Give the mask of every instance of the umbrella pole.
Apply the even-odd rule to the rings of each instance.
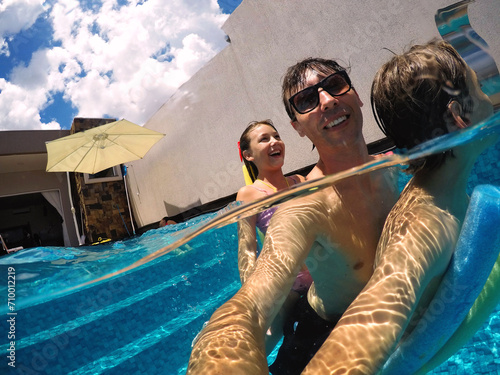
[[[126,180],[126,173],[123,177],[125,188],[126,195],[129,212],[131,223],[132,228],[133,230],[133,234],[136,235],[135,228],[133,222],[133,218],[130,204],[129,197]]]
[[[71,206],[71,210],[75,227],[76,235],[77,233],[78,241],[80,246],[83,245],[80,235],[76,218],[75,211],[76,211],[73,204],[72,194],[70,180],[69,176],[69,172],[66,172],[67,176],[67,180],[69,197],[70,202]]]

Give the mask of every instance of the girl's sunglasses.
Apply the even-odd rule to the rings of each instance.
[[[289,98],[289,102],[296,112],[303,114],[308,113],[318,106],[319,102],[319,94],[318,89],[321,88],[327,92],[330,95],[334,97],[343,95],[349,91],[352,88],[350,79],[346,71],[342,70],[332,74],[325,78],[315,85],[308,87],[298,92]]]

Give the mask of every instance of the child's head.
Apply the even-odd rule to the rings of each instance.
[[[380,128],[395,143],[396,147],[410,149],[418,144],[456,130],[460,125],[456,118],[463,120],[466,125],[470,125],[471,113],[478,110],[478,98],[483,108],[487,101],[491,104],[485,95],[481,92],[484,97],[479,98],[476,89],[478,83],[474,73],[451,45],[443,41],[434,41],[424,45],[415,45],[408,52],[394,57],[380,68],[375,77],[371,91],[372,108]],[[426,168],[441,166],[448,153],[433,155],[426,159]]]
[[[249,123],[247,127],[242,134],[240,138],[239,144],[240,150],[240,155],[245,164],[249,174],[252,181],[255,181],[259,173],[258,167],[253,162],[248,160],[244,155],[245,151],[249,151],[251,149],[252,133],[253,131],[261,126],[269,126],[277,132],[276,128],[270,119],[259,121],[253,121]]]

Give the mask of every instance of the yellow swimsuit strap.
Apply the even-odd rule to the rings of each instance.
[[[276,187],[273,186],[267,183],[260,179],[256,179],[256,181],[260,181],[262,183],[267,186],[275,192],[277,192],[277,191]],[[287,185],[287,187],[290,187],[289,183],[287,178],[285,176],[285,181]]]

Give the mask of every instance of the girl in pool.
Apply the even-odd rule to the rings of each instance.
[[[247,203],[260,199],[285,189],[295,184],[305,181],[304,177],[298,174],[287,177],[282,172],[285,154],[285,145],[271,120],[264,120],[251,122],[240,137],[239,145],[240,149],[240,156],[244,162],[249,175],[253,183],[242,187],[237,194],[237,200]],[[253,271],[259,252],[257,245],[257,229],[265,235],[271,218],[277,207],[273,207],[249,218],[241,220],[238,224],[239,247],[238,252],[238,266],[242,285]],[[282,334],[283,322],[287,312],[300,296],[306,293],[312,281],[312,279],[305,265],[295,281],[291,291],[279,314],[274,321],[266,336],[266,348],[268,353],[272,350]]]
[[[265,197],[287,188],[295,184],[305,181],[304,176],[296,175],[285,177],[282,171],[285,154],[285,145],[271,120],[265,120],[251,122],[240,137],[239,145],[240,149],[240,156],[244,162],[249,175],[253,183],[243,187],[238,191],[236,199],[244,203],[248,203]],[[248,277],[254,268],[259,252],[257,246],[257,228],[265,235],[268,226],[272,215],[277,207],[273,207],[247,219],[241,221],[238,232],[239,237],[238,265],[242,284]]]

